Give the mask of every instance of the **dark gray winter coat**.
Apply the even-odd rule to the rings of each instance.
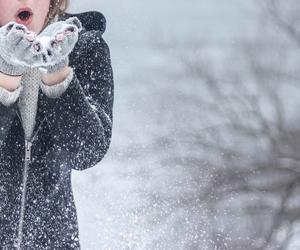
[[[73,15],[65,13],[58,19],[63,20],[71,16],[76,16],[82,21],[83,29],[80,33],[78,42],[69,57],[69,64],[74,70],[74,77],[66,91],[58,98],[49,98],[39,89],[38,107],[32,145],[25,140],[20,113],[17,102],[7,107],[0,103],[0,249],[12,249],[18,235],[21,215],[21,208],[22,190],[26,186],[26,193],[22,231],[22,238],[21,249],[80,249],[77,218],[71,186],[71,169],[83,170],[94,166],[102,160],[110,145],[112,130],[114,86],[109,47],[102,37],[106,23],[105,18],[101,13],[93,11]],[[24,179],[25,153],[27,158],[28,168],[26,185],[23,185]],[[27,152],[25,146],[29,147]]]

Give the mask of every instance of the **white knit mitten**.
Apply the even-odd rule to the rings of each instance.
[[[36,50],[37,56],[39,57],[39,61],[34,63],[33,65],[38,67],[46,73],[52,73],[61,69],[68,65],[69,62],[68,57],[70,53],[73,49],[78,39],[78,33],[82,30],[82,26],[80,20],[76,17],[71,17],[64,21],[59,21],[51,24],[44,29],[36,38],[33,45]]]

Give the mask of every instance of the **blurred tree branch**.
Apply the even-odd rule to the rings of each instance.
[[[170,56],[180,62],[183,78],[190,79],[194,88],[198,90],[200,85],[203,93],[194,92],[186,95],[180,94],[178,98],[186,103],[191,108],[201,109],[202,114],[207,116],[205,120],[209,123],[205,129],[197,128],[191,131],[183,131],[180,137],[187,146],[204,150],[204,154],[193,158],[200,168],[204,161],[211,166],[211,179],[206,186],[201,189],[198,198],[206,202],[213,212],[221,203],[230,204],[231,199],[241,199],[237,211],[247,214],[253,218],[255,227],[251,237],[257,238],[254,249],[287,249],[298,233],[294,229],[295,222],[300,221],[300,204],[291,202],[299,200],[300,180],[300,129],[291,125],[289,106],[283,91],[300,92],[300,75],[299,70],[294,70],[295,63],[300,61],[300,39],[299,12],[295,16],[294,9],[300,10],[300,1],[290,1],[265,0],[261,6],[263,19],[268,19],[268,26],[261,30],[255,39],[245,39],[231,45],[231,58],[223,64],[223,70],[215,66],[214,59],[200,55],[205,49],[202,43],[188,42],[172,49]],[[249,243],[235,239],[230,242],[232,249],[245,249]],[[260,199],[248,203],[243,200],[245,195],[249,197],[256,196]],[[211,234],[216,245],[220,245],[217,230]],[[263,221],[258,220],[266,209],[270,211]],[[295,121],[300,119],[300,114],[293,114]],[[284,237],[277,237],[282,230],[286,232]],[[178,79],[179,71],[175,76],[171,72],[169,76]],[[233,202],[230,206],[235,213]],[[270,202],[274,197],[278,202]],[[179,158],[173,159],[179,163]],[[172,161],[171,157],[165,161]],[[161,49],[167,49],[162,45]]]

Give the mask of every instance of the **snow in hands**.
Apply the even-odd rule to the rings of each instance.
[[[71,17],[66,20],[53,23],[49,25],[38,35],[34,32],[27,29],[26,25],[19,24],[13,21],[8,23],[0,28],[0,43],[12,44],[8,49],[0,51],[0,55],[6,60],[8,60],[11,64],[24,67],[38,67],[45,68],[58,63],[66,57],[73,49],[78,39],[78,35],[82,28],[81,23],[77,17]]]
[[[78,34],[82,29],[81,23],[77,17],[71,17],[64,21],[56,22],[48,26],[38,35],[33,43],[33,50],[35,54],[38,58],[38,62],[33,66],[52,66],[58,63],[64,59],[73,49],[78,39]]]

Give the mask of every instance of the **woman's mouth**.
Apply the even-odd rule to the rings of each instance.
[[[30,24],[32,20],[33,14],[32,10],[29,8],[22,8],[18,10],[15,16],[16,22],[20,24],[26,25]]]

